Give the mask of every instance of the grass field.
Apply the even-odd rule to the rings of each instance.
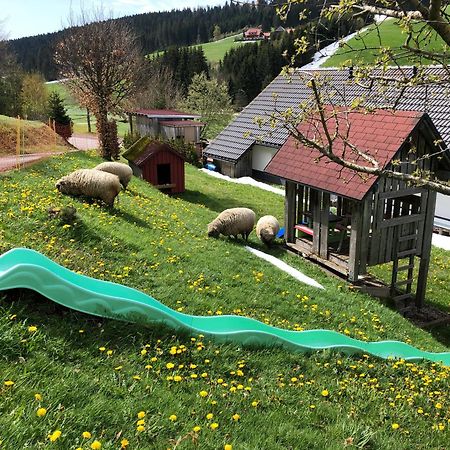
[[[338,449],[342,448],[403,449],[442,449],[447,447],[450,416],[449,369],[436,364],[378,360],[365,355],[350,357],[326,351],[304,355],[277,349],[255,349],[215,344],[199,336],[173,335],[170,330],[149,328],[77,314],[25,290],[0,294],[0,448],[65,449],[116,449],[222,449],[231,444],[233,449]],[[75,168],[95,166],[100,159],[85,153],[70,153],[0,177],[0,252],[19,245],[38,250],[73,270],[102,279],[114,281],[143,290],[174,309],[192,314],[240,314],[288,329],[330,328],[363,340],[398,339],[431,351],[448,351],[448,344],[417,328],[377,300],[349,289],[344,281],[324,274],[319,268],[276,247],[270,252],[324,284],[324,292],[302,284],[245,251],[241,242],[206,238],[206,225],[224,208],[241,205],[253,208],[258,216],[270,213],[282,218],[283,198],[272,193],[211,178],[191,166],[186,166],[186,193],[169,198],[141,180],[133,179],[115,208],[60,195],[54,188],[55,180]],[[435,251],[429,283],[430,291],[440,284],[440,303],[450,304],[448,277],[448,253]],[[80,219],[74,226],[62,226],[48,216],[47,209],[71,204],[77,208]],[[249,244],[262,248],[252,233]]]
[[[398,49],[404,44],[405,36],[393,18],[385,21],[379,25],[379,35],[375,26],[370,26],[367,31],[361,33],[361,37],[356,36],[352,39],[342,48],[337,51],[334,55],[324,62],[323,67],[333,67],[357,65],[362,62],[366,64],[374,62],[380,55],[380,48],[387,47],[394,49]],[[430,50],[443,51],[444,45],[442,39],[435,37],[425,49]],[[407,58],[402,58],[397,61],[402,65],[412,65],[418,61],[412,61]],[[424,59],[421,64],[436,64]]]
[[[219,63],[220,60],[222,60],[226,52],[233,48],[246,44],[246,42],[240,41],[235,42],[235,38],[243,35],[240,33],[212,42],[204,43],[199,45],[195,45],[189,46],[195,48],[202,47],[206,58],[208,62],[212,64],[213,66]],[[150,57],[156,56],[163,52],[155,52],[148,55]]]
[[[63,82],[53,82],[46,84],[48,91],[51,92],[56,91],[64,100],[64,104],[70,117],[74,123],[73,129],[74,133],[88,133],[87,114],[86,109],[80,107],[74,98],[70,94],[67,88],[65,87]],[[125,122],[117,120],[118,132],[119,136],[123,137],[126,132],[129,131],[129,125]],[[96,118],[91,114],[91,125],[92,133],[96,133]]]

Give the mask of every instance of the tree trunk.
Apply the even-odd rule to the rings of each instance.
[[[99,136],[100,150],[100,154],[103,159],[108,160],[112,159],[111,151],[109,147],[109,130],[107,112],[104,108],[96,113],[97,127],[97,131]]]

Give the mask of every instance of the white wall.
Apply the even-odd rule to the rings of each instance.
[[[435,216],[443,218],[450,221],[450,196],[438,193],[437,196],[436,205]]]
[[[254,145],[252,149],[252,169],[260,171],[263,171],[267,165],[273,157],[278,150],[278,149],[261,145]]]

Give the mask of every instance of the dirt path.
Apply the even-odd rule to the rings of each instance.
[[[75,134],[69,139],[69,143],[75,147],[80,150],[86,150],[95,149],[99,147],[98,139],[98,135],[88,134]]]

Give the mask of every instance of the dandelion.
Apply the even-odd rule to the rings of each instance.
[[[139,419],[137,422],[138,427],[139,425],[143,425],[145,424],[145,420],[143,419]]]
[[[240,415],[238,414],[234,414],[232,417],[232,418],[234,421],[238,421],[240,419]]]
[[[55,430],[52,434],[48,435],[48,439],[52,442],[54,442],[61,437],[61,433],[62,434],[60,430]]]
[[[144,350],[140,350],[142,351],[140,352],[142,356],[145,356],[147,354],[147,350],[143,349]]]
[[[96,441],[92,442],[91,446],[90,446],[92,450],[100,450],[102,446],[102,445],[98,440],[94,440]]]
[[[143,419],[146,415],[147,414],[143,411],[139,411],[137,415],[138,419]]]
[[[107,349],[104,347],[99,347],[99,351],[102,352],[103,352]]]
[[[33,325],[34,326],[29,326],[28,329],[29,332],[32,333],[36,332],[37,331],[37,327]]]
[[[438,402],[438,403],[435,404],[435,408],[437,409],[441,409],[442,408],[442,404]]]
[[[212,413],[208,413],[206,416],[207,421],[208,420],[211,420],[214,416]]]
[[[43,417],[45,416],[47,412],[46,408],[39,408],[36,413],[38,417]]]
[[[194,426],[193,429],[194,432],[198,433],[201,429],[201,427],[199,426]]]
[[[203,390],[204,391],[200,391],[199,396],[203,398],[208,396],[208,392]]]
[[[169,416],[169,420],[173,422],[177,421],[177,416],[173,414]]]
[[[113,350],[107,350],[106,354],[108,355],[106,356],[111,356],[113,354]]]
[[[396,430],[401,426],[397,423],[393,423],[391,426],[391,428],[394,430]]]
[[[145,426],[143,425],[138,425],[137,427],[137,431],[140,432],[146,431],[145,430]]]
[[[5,386],[9,387],[14,385],[15,384],[14,381],[10,380],[6,380],[4,383]]]
[[[210,428],[213,430],[216,430],[219,426],[219,424],[215,422],[210,424]]]
[[[127,449],[125,448],[129,445],[129,441],[128,440],[124,438],[124,439],[121,440],[121,449]]]
[[[92,436],[92,435],[89,431],[85,431],[82,433],[82,437],[86,439],[90,439]]]
[[[232,450],[232,445],[230,444],[225,444],[224,446],[224,450]]]
[[[253,401],[251,404],[252,407],[257,407],[259,403],[258,401]]]
[[[174,364],[172,363],[167,363],[166,366],[167,369],[172,369],[174,368]]]

